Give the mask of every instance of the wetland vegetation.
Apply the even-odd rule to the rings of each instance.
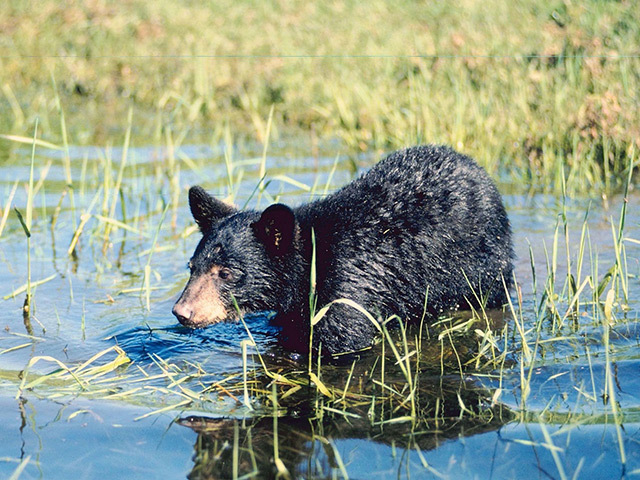
[[[640,357],[639,334],[640,217],[636,190],[640,127],[640,12],[633,2],[584,1],[416,3],[412,2],[260,3],[137,2],[9,2],[0,11],[0,328],[0,476],[10,478],[126,477],[255,478],[516,478],[632,478],[640,475]],[[188,275],[185,265],[199,237],[186,205],[186,188],[196,183],[240,206],[263,207],[276,200],[296,205],[336,189],[398,147],[425,142],[446,143],[476,158],[498,182],[512,223],[516,248],[515,288],[504,311],[460,312],[433,325],[385,329],[376,347],[356,357],[326,358],[298,356],[280,349],[267,313],[193,332],[176,324],[170,310]]]

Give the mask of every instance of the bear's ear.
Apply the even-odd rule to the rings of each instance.
[[[290,249],[294,239],[295,233],[295,216],[292,210],[288,206],[281,204],[274,204],[267,208],[262,214],[259,220],[251,224],[256,236],[265,246],[269,254],[276,256],[280,256],[286,254]]]
[[[214,224],[223,218],[233,214],[237,209],[217,199],[210,195],[200,186],[192,186],[189,191],[189,204],[193,216],[203,235],[208,232]]]

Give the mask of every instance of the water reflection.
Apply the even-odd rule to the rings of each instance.
[[[421,455],[452,439],[495,431],[514,418],[510,410],[492,400],[493,392],[465,374],[465,366],[478,357],[478,343],[474,336],[449,330],[471,322],[477,326],[481,322],[468,318],[457,318],[421,334],[419,329],[393,330],[384,342],[357,356],[321,359],[322,364],[307,375],[307,357],[292,358],[275,345],[262,357],[269,371],[278,375],[266,375],[258,369],[249,377],[253,379],[253,411],[240,418],[205,416],[198,414],[180,416],[178,423],[196,432],[194,466],[189,478],[235,478],[244,476],[326,478],[345,472],[349,464],[349,477],[372,478],[370,474],[405,476],[416,462],[422,472],[428,465]],[[353,466],[352,456],[370,456],[375,451],[381,452],[367,462],[365,471]],[[240,405],[243,392],[238,385],[237,398]],[[440,336],[447,331],[455,340]],[[503,315],[496,315],[500,324],[503,320]],[[349,445],[347,454],[340,450]]]
[[[194,430],[198,434],[194,447],[194,465],[189,479],[236,478],[240,476],[276,477],[280,473],[283,477],[328,478],[343,471],[349,465],[349,476],[356,478],[370,478],[395,472],[393,476],[401,477],[411,472],[411,463],[418,462],[421,471],[427,471],[427,462],[418,461],[423,452],[434,449],[451,439],[471,436],[496,430],[512,418],[510,411],[499,406],[489,407],[489,393],[473,382],[456,377],[435,377],[423,382],[417,408],[419,415],[415,424],[408,418],[395,422],[388,417],[389,424],[372,417],[372,404],[366,400],[341,412],[329,410],[322,398],[318,416],[313,416],[312,412],[317,400],[310,391],[305,401],[287,399],[279,416],[252,417],[243,419],[185,416],[177,422]],[[353,468],[350,456],[366,456],[368,469],[363,472]],[[373,456],[374,446],[382,447],[382,454]],[[339,445],[350,445],[347,456]]]

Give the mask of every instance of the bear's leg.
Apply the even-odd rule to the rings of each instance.
[[[332,354],[358,351],[370,346],[378,332],[378,328],[373,324],[372,320],[350,305],[338,303],[333,303],[325,314],[313,328],[313,342],[314,346]]]

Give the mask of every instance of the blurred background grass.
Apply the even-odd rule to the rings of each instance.
[[[336,2],[268,1],[233,2],[108,1],[4,0],[0,13],[0,127],[3,133],[30,135],[39,116],[43,139],[59,143],[63,134],[59,114],[63,110],[72,145],[105,144],[124,135],[129,107],[134,107],[133,134],[137,144],[158,142],[167,128],[181,132],[185,142],[219,142],[228,129],[234,137],[263,141],[270,109],[274,108],[271,140],[297,138],[312,145],[338,139],[345,154],[368,150],[386,151],[416,143],[447,143],[475,157],[494,174],[501,168],[532,185],[559,186],[562,169],[572,190],[582,192],[619,185],[640,143],[640,11],[635,1],[585,0],[419,2],[405,1]]]

